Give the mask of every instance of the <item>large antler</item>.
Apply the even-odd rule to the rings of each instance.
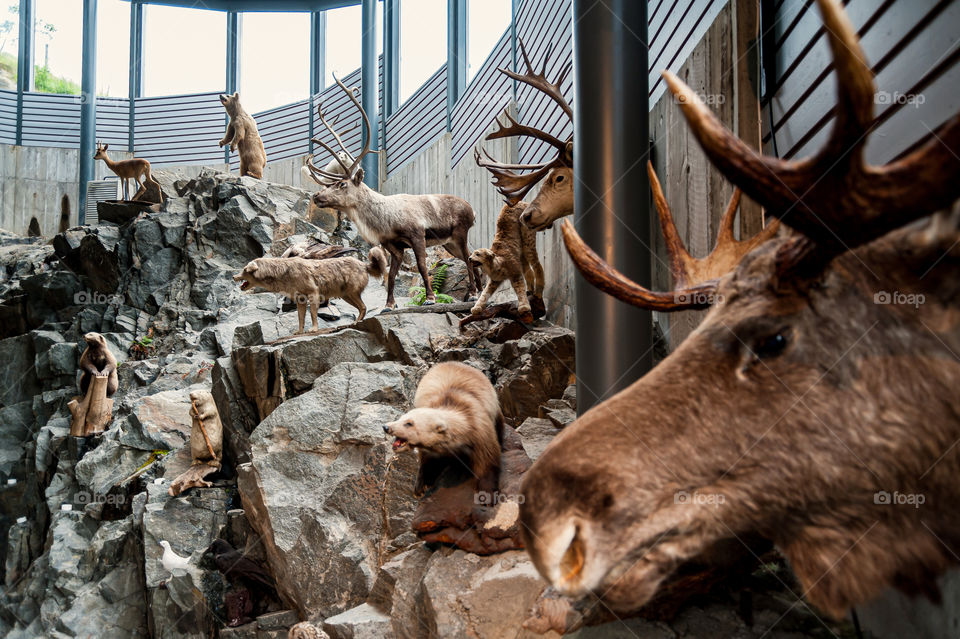
[[[677,231],[671,212],[652,164],[648,161],[647,170],[662,232],[664,236],[675,290],[668,292],[655,292],[638,285],[610,266],[584,243],[569,220],[565,220],[562,227],[565,244],[576,266],[591,284],[627,303],[652,310],[671,311],[706,308],[712,305],[718,280],[733,269],[747,253],[776,234],[779,225],[776,220],[751,238],[740,241],[735,239],[733,229],[736,211],[740,201],[740,189],[735,189],[721,221],[715,247],[709,255],[703,258],[693,258],[686,249]]]
[[[356,97],[354,90],[345,86],[341,80],[334,75],[334,79],[337,85],[345,92],[352,103],[360,112],[366,137],[366,141],[359,155],[355,157],[349,152],[341,137],[331,125],[327,123],[322,111],[322,104],[318,106],[318,110],[321,122],[330,132],[343,151],[351,161],[350,167],[340,158],[338,153],[329,145],[323,141],[319,137],[313,138],[313,142],[318,144],[333,156],[344,171],[343,175],[328,172],[318,168],[313,163],[313,155],[307,159],[307,167],[313,176],[336,181],[346,178],[353,179],[357,176],[363,158],[370,153],[375,153],[371,149],[372,136],[370,123],[367,115]]]
[[[671,91],[675,95],[695,136],[714,165],[733,183],[778,218],[816,243],[819,260],[824,263],[837,254],[870,241],[919,218],[948,206],[960,196],[960,115],[954,117],[914,152],[898,161],[879,168],[866,165],[863,156],[867,136],[874,123],[873,105],[875,89],[872,74],[855,32],[837,0],[817,0],[833,57],[837,83],[838,104],[832,132],[826,145],[813,157],[795,161],[786,161],[760,155],[731,133],[687,85],[669,71],[662,73]]]
[[[512,207],[522,200],[531,189],[553,169],[560,166],[572,166],[573,159],[572,138],[562,141],[546,131],[518,123],[512,116],[506,114],[509,125],[503,124],[498,118],[496,122],[498,129],[486,136],[485,140],[500,139],[510,137],[528,137],[545,142],[557,150],[556,158],[543,163],[533,164],[510,164],[498,162],[483,149],[484,160],[479,151],[475,149],[475,159],[478,165],[490,171],[494,175],[493,183]],[[572,70],[572,61],[561,69],[555,82],[547,81],[546,74],[552,47],[547,48],[540,73],[536,72],[521,40],[519,44],[527,70],[525,74],[520,74],[504,68],[497,69],[512,79],[533,87],[551,98],[572,122],[573,118],[572,109],[564,97],[560,86]],[[520,174],[515,171],[533,171],[532,173]]]

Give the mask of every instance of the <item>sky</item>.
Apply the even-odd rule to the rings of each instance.
[[[226,14],[222,12],[153,5],[144,8],[144,96],[222,91],[225,84]],[[244,107],[252,113],[302,100],[309,94],[309,13],[250,13],[241,15],[240,75],[239,88]],[[400,37],[400,97],[402,103],[442,66],[446,58],[447,0],[401,0]],[[53,73],[80,83],[82,0],[36,0],[38,35],[35,40],[35,61],[42,66],[46,62]],[[122,0],[98,0],[97,83],[98,94],[121,98],[128,93],[130,3]],[[359,67],[361,52],[360,6],[327,11],[327,86],[332,82],[331,74],[345,75]],[[510,22],[510,0],[469,0],[468,63],[472,79]],[[0,0],[0,21],[17,18],[8,11],[16,0]],[[382,1],[378,3],[378,50],[382,52]],[[51,24],[56,31],[45,36],[38,25]],[[15,54],[15,38],[3,51]]]

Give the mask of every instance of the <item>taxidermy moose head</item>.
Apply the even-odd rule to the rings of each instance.
[[[526,545],[540,573],[569,597],[594,592],[616,609],[631,610],[644,605],[679,564],[702,555],[717,542],[756,532],[774,541],[791,564],[810,603],[837,618],[890,586],[936,596],[936,578],[960,556],[960,395],[960,205],[960,115],[954,117],[913,152],[883,167],[865,164],[864,145],[873,123],[874,83],[855,32],[836,0],[818,0],[837,75],[839,100],[833,130],[824,148],[810,159],[784,161],[759,155],[727,130],[689,87],[669,72],[663,73],[693,132],[713,163],[736,185],[794,231],[756,247],[725,277],[666,293],[645,290],[602,262],[565,221],[563,231],[572,258],[588,280],[623,301],[667,312],[715,304],[701,324],[674,353],[638,382],[582,415],[553,441],[524,477],[521,513]]]
[[[484,150],[484,157],[475,149],[475,161],[493,174],[493,182],[510,206],[516,206],[538,182],[544,180],[540,191],[521,216],[521,221],[533,230],[538,231],[549,229],[558,218],[573,214],[574,203],[573,180],[573,138],[562,141],[543,130],[519,124],[507,113],[508,127],[497,120],[498,130],[486,136],[487,140],[518,136],[524,136],[545,142],[556,150],[556,156],[547,162],[536,164],[507,164],[498,162]],[[500,67],[501,72],[515,80],[526,84],[542,92],[557,104],[572,123],[573,117],[572,109],[564,97],[560,87],[571,71],[572,62],[567,64],[560,72],[555,82],[551,83],[545,78],[551,50],[547,49],[541,71],[537,74],[532,65],[521,40],[520,47],[527,71],[524,75]],[[525,174],[519,174],[515,171],[532,171]]]

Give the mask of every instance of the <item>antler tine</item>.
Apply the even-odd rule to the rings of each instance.
[[[647,167],[649,181],[662,233],[664,238],[670,264],[670,269],[676,287],[687,286],[693,279],[691,264],[694,260],[687,250],[677,230],[668,204],[652,163],[648,160]]]
[[[496,160],[486,149],[481,146],[480,148],[488,160],[484,160],[479,156],[479,152],[475,147],[475,158],[478,165],[484,168],[491,167],[513,171],[518,170],[538,170],[548,166],[552,166],[551,162],[532,164],[517,164],[503,163]]]
[[[540,165],[512,165],[522,167],[526,169],[535,169],[531,174],[520,175],[509,170],[510,165],[501,165],[495,162],[491,156],[484,149],[484,153],[492,162],[487,162],[482,159],[479,152],[475,148],[475,160],[479,166],[486,168],[493,175],[492,182],[510,206],[514,206],[523,199],[526,195],[553,167],[553,162]]]
[[[550,134],[540,129],[518,123],[509,113],[505,113],[506,118],[511,122],[509,126],[503,125],[499,118],[495,120],[499,128],[485,137],[486,140],[498,139],[517,136],[525,136],[540,140],[549,144],[560,151],[561,158],[566,147],[566,144]]]
[[[546,71],[550,55],[552,51],[552,45],[548,46],[543,63],[543,69],[539,74],[535,71],[531,63],[522,40],[519,41],[522,56],[527,68],[527,73],[522,74],[500,67],[499,71],[517,81],[528,85],[542,92],[552,99],[563,111],[572,122],[573,118],[573,111],[560,89],[559,85],[570,71],[563,69],[556,83],[551,83],[546,77]]]
[[[372,140],[371,127],[368,117],[365,111],[362,107],[352,89],[347,88],[339,78],[334,74],[334,79],[336,83],[348,96],[353,105],[359,110],[362,117],[363,125],[366,136],[366,142],[361,152],[353,161],[348,174],[351,178],[355,175],[356,171],[359,167],[363,157],[371,153],[371,144]]]
[[[711,281],[702,283],[692,287],[681,288],[669,293],[651,291],[633,282],[617,270],[611,267],[586,245],[569,220],[564,220],[561,227],[566,247],[575,265],[587,281],[599,289],[629,304],[647,309],[667,312],[708,308],[716,291],[716,281]]]
[[[348,177],[351,175],[351,171],[333,148],[318,137],[314,137],[311,141],[323,147],[327,152],[331,154],[344,171],[344,175]]]
[[[317,108],[318,116],[321,122],[324,126],[333,136],[340,147],[350,160],[353,163],[354,158],[340,136],[334,128],[339,119],[339,115],[335,117],[333,125],[328,124],[324,116],[322,108],[322,101]]]
[[[330,173],[316,167],[313,163],[313,157],[312,155],[307,158],[306,165],[316,181],[321,182],[315,177],[318,176],[328,180],[338,181],[344,179],[344,175]]]

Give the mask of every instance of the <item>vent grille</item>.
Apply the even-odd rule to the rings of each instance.
[[[86,200],[85,223],[88,225],[99,225],[99,217],[97,207],[97,203],[103,201],[119,199],[120,187],[120,181],[117,179],[105,179],[103,180],[93,180],[88,182],[87,187]]]

